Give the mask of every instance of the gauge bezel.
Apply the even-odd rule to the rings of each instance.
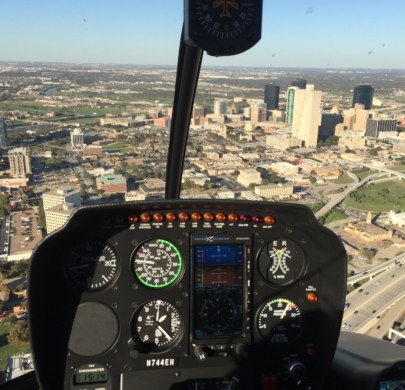
[[[181,311],[177,305],[166,300],[158,299],[152,299],[144,302],[138,306],[132,314],[130,318],[129,325],[129,330],[131,339],[140,350],[140,351],[149,353],[150,354],[159,354],[164,353],[175,348],[179,344],[183,337],[185,332],[185,325],[184,318]],[[160,301],[171,305],[177,312],[179,316],[180,320],[180,327],[179,331],[177,335],[172,342],[166,345],[161,347],[157,347],[153,349],[147,347],[147,344],[138,337],[135,337],[135,333],[134,329],[136,326],[138,313],[149,303],[159,301]]]
[[[103,292],[109,289],[114,285],[118,278],[120,274],[121,270],[121,261],[117,251],[112,243],[108,239],[104,240],[97,237],[92,237],[86,240],[80,240],[78,244],[70,247],[68,252],[63,261],[63,271],[65,278],[67,282],[71,287],[76,289],[82,292],[89,293],[98,293]],[[89,242],[91,241],[96,241],[99,243],[103,243],[111,249],[115,256],[117,262],[116,271],[114,275],[110,281],[106,282],[106,284],[102,286],[94,288],[88,288],[78,284],[79,283],[74,282],[68,272],[68,261],[69,257],[73,251],[85,242]],[[75,238],[80,239],[79,236]]]
[[[167,289],[171,288],[179,283],[183,276],[185,271],[185,259],[183,254],[179,247],[174,243],[168,239],[158,238],[148,238],[140,243],[136,247],[131,254],[129,262],[129,266],[131,271],[132,276],[143,286],[158,291],[158,290]],[[165,242],[170,244],[177,252],[181,262],[180,267],[178,272],[171,281],[165,284],[160,285],[156,286],[155,284],[150,284],[142,280],[138,275],[135,269],[134,264],[136,252],[146,244],[149,242],[156,240],[161,240]]]
[[[262,304],[260,306],[256,313],[255,318],[255,327],[258,334],[263,341],[270,345],[274,347],[279,347],[283,348],[284,347],[292,344],[296,342],[300,337],[304,331],[305,323],[302,310],[300,306],[296,304],[293,300],[287,298],[281,297],[272,298],[268,299]],[[277,301],[279,300],[285,300],[295,304],[298,308],[301,314],[301,325],[299,333],[291,340],[287,342],[276,343],[271,341],[268,337],[264,337],[261,332],[259,326],[259,322],[258,324],[260,314],[264,308],[269,302],[273,301]]]
[[[260,276],[262,277],[265,283],[273,287],[280,288],[293,285],[298,282],[303,278],[307,271],[308,267],[308,255],[304,247],[296,240],[289,237],[283,236],[274,238],[270,241],[265,242],[265,244],[261,246],[257,252],[256,260]],[[303,255],[303,264],[301,270],[296,278],[291,281],[284,283],[275,283],[267,279],[267,277],[263,273],[259,264],[261,254],[262,255],[263,251],[267,251],[267,247],[271,241],[279,240],[283,240],[283,239],[291,241],[300,248]]]

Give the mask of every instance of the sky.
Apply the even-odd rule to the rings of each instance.
[[[0,0],[1,10],[0,35],[0,61],[66,62],[75,63],[103,63],[145,65],[176,65],[183,18],[183,0]],[[203,66],[215,66],[325,68],[371,68],[405,69],[404,29],[401,20],[405,14],[405,0],[341,0],[337,1],[323,0],[263,0],[264,7],[262,40],[251,50],[241,55],[219,58],[204,55]]]

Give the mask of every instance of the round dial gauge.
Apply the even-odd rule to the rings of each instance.
[[[294,241],[290,239],[281,238],[272,241],[263,247],[259,255],[258,263],[261,273],[265,279],[274,284],[281,285],[292,283],[298,279],[302,273],[305,265],[305,257],[302,248]]]
[[[118,266],[118,261],[117,256],[112,248],[108,243],[95,239],[84,241],[77,245],[69,254],[65,263],[65,269],[68,279],[77,286],[92,291],[97,290],[105,287],[113,282],[117,274]]]
[[[167,302],[160,300],[152,300],[141,306],[134,314],[131,321],[131,330],[132,336],[135,342],[143,350],[147,352],[167,350],[179,340],[184,330],[183,322],[179,310],[173,305]]]
[[[132,267],[138,279],[145,285],[154,288],[162,288],[170,285],[179,279],[183,266],[183,260],[179,250],[174,244],[166,240],[160,239],[153,239],[142,244],[134,253],[132,261]]]
[[[302,328],[302,320],[301,311],[295,303],[289,300],[282,298],[271,300],[264,304],[258,312],[257,323],[258,330],[261,336],[269,342],[275,344],[285,344],[293,341],[300,335]]]
[[[254,1],[228,0],[201,0],[199,1],[195,1],[196,16],[203,30],[214,37],[227,39],[236,37],[243,34],[246,30],[250,29],[253,18],[257,9],[257,5]]]
[[[223,296],[214,296],[206,299],[202,306],[200,314],[205,326],[210,329],[216,331],[222,331],[230,327],[233,323],[235,319],[236,315],[236,309],[235,304],[230,298]]]

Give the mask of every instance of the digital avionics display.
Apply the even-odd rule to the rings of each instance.
[[[194,306],[195,310],[194,317],[194,338],[228,337],[243,336],[243,330],[243,245],[230,245],[198,245],[194,247],[194,264],[195,268],[194,293]]]
[[[104,371],[105,372],[92,372],[80,373],[76,374],[74,378],[74,383],[76,384],[89,383],[104,383],[108,381],[108,373]]]
[[[380,389],[378,390],[394,390],[405,389],[405,381],[401,380],[395,380],[391,381],[380,381]]]

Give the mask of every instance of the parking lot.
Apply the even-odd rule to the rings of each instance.
[[[25,209],[25,210],[13,212],[11,216],[10,233],[9,254],[11,255],[25,252],[29,252],[29,256],[33,249],[39,242],[42,238],[42,231],[37,227],[38,220],[37,222],[38,217],[33,209]]]

